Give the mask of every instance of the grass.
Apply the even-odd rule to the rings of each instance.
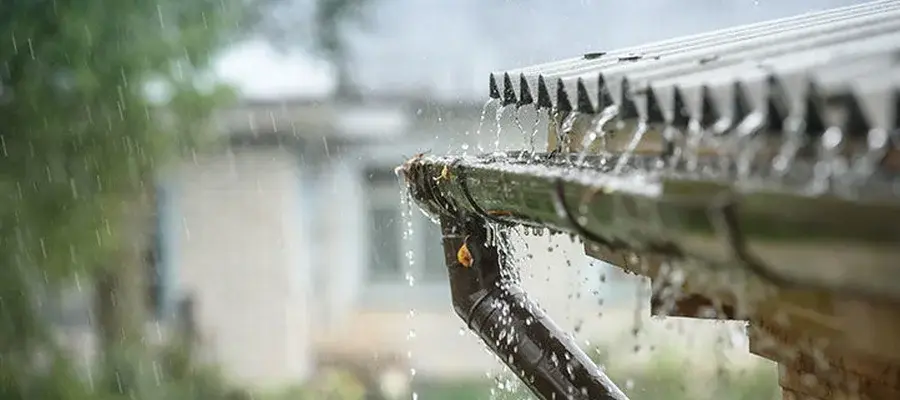
[[[638,368],[606,370],[608,374],[632,400],[717,400],[721,399],[736,400],[774,400],[779,398],[779,388],[774,367],[767,364],[759,364],[744,370],[729,370],[712,375],[697,376],[697,368],[691,368],[686,358],[674,351],[659,348],[653,362]],[[501,389],[499,383],[483,380],[434,381],[419,381],[415,387],[419,399],[430,400],[472,399],[477,400],[527,400],[536,399],[517,381]],[[602,362],[606,360],[596,360],[602,364],[613,365]]]

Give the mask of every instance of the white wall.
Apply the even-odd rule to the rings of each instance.
[[[320,334],[328,335],[336,329],[341,329],[355,306],[363,286],[367,257],[365,237],[368,226],[365,211],[365,197],[361,182],[363,178],[356,165],[335,160],[329,160],[320,167],[315,179],[315,206],[311,211],[314,218],[314,246],[318,249],[315,253],[315,272],[317,279],[316,297],[319,301],[316,307],[317,320]]]
[[[204,157],[186,164],[175,173],[171,193],[171,207],[179,223],[168,232],[175,248],[169,251],[178,293],[194,295],[198,327],[207,349],[226,372],[239,382],[254,386],[280,386],[295,383],[306,377],[310,367],[309,328],[312,321],[309,317],[310,291],[308,234],[303,229],[300,179],[296,156],[286,150],[262,148],[236,148],[232,152]]]

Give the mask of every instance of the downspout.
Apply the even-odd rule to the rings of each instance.
[[[452,303],[455,311],[460,317],[533,393],[542,399],[603,400],[627,400],[626,396],[590,359],[565,332],[556,325],[526,294],[519,285],[518,280],[496,246],[488,240],[486,221],[481,217],[456,209],[436,196],[432,188],[433,178],[409,169],[402,169],[413,198],[428,211],[440,216],[445,262],[448,269]]]

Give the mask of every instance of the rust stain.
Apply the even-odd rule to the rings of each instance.
[[[495,216],[513,216],[513,214],[511,211],[499,210],[490,210],[486,211],[488,215]]]
[[[442,170],[440,175],[436,178],[435,177],[435,181],[445,181],[450,179],[451,178],[451,174],[449,169],[448,166],[444,166]]]

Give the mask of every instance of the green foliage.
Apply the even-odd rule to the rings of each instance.
[[[487,399],[491,397],[492,386],[484,382],[456,381],[415,380],[413,388],[421,399],[438,400],[477,399]]]
[[[0,76],[5,101],[0,107],[0,120],[3,124],[0,184],[4,188],[3,225],[3,255],[12,265],[37,266],[54,276],[65,276],[81,267],[97,264],[95,249],[116,238],[106,228],[124,198],[133,194],[183,139],[197,132],[178,128],[195,127],[210,109],[217,92],[200,93],[195,83],[204,72],[212,50],[228,42],[239,11],[221,7],[225,2],[209,0],[99,1],[95,0],[43,1],[20,0],[5,3],[5,17],[0,30],[10,40],[0,41],[0,56],[6,65]],[[170,90],[174,107],[154,108],[145,95],[145,84],[152,78]],[[166,115],[169,123],[161,123],[161,116]]]
[[[158,166],[202,134],[207,117],[227,92],[217,85],[198,86],[213,53],[242,32],[243,2],[211,0],[6,0],[0,18],[0,104],[0,300],[0,388],[3,398],[99,398],[78,378],[52,342],[36,305],[42,296],[76,274],[85,278],[101,268],[114,267],[113,253],[123,248],[120,218],[151,185]],[[149,81],[167,88],[167,99],[153,103],[145,91]],[[134,364],[134,380],[149,378],[148,367]],[[40,368],[35,358],[39,353],[53,368]],[[134,357],[141,349],[129,349],[116,357]],[[139,387],[160,386],[154,382]]]
[[[611,359],[609,349],[600,347],[590,353],[595,362],[606,367],[606,374],[633,400],[716,400],[720,399],[739,400],[777,400],[780,392],[774,368],[764,365],[755,365],[745,370],[730,370],[725,375],[699,376],[696,368],[691,368],[685,355],[669,348],[660,348],[655,351],[650,363],[634,367],[623,367]],[[516,378],[503,376],[490,383],[483,380],[461,381],[416,381],[419,398],[436,399],[532,400],[536,398]]]
[[[694,359],[688,360],[688,356],[670,348],[662,347],[655,350],[650,363],[639,368],[617,368],[615,361],[607,360],[608,372],[611,379],[619,385],[632,400],[654,400],[664,398],[674,400],[701,399],[772,400],[779,393],[777,379],[774,368],[763,364],[751,366],[749,369],[737,371],[726,369],[724,373],[709,374],[699,370],[691,364],[704,362]],[[600,354],[609,354],[601,349]],[[716,360],[709,360],[711,364]]]
[[[351,373],[343,370],[331,368],[320,372],[320,376],[315,379],[308,385],[292,387],[282,391],[262,397],[264,400],[362,400],[366,398],[366,389],[362,383]]]
[[[125,219],[136,204],[146,198],[160,166],[183,151],[196,149],[202,143],[211,112],[234,97],[229,89],[210,80],[208,65],[216,52],[260,22],[266,4],[294,0],[4,0],[0,18],[0,118],[0,399],[235,399],[248,397],[228,387],[216,370],[193,366],[181,346],[159,353],[145,347],[136,336],[104,350],[104,367],[91,384],[78,375],[63,351],[55,346],[39,307],[40,301],[76,275],[83,279],[122,267],[128,261],[118,253],[128,248],[133,237],[123,231],[135,221]],[[343,50],[340,22],[354,15],[361,0],[318,0],[314,46],[335,62]],[[339,373],[316,392],[333,398],[355,400],[362,395]],[[351,390],[338,393],[326,393],[333,386]],[[159,89],[156,98],[147,91],[150,86]]]
[[[684,361],[672,352],[663,350],[654,356],[654,362],[645,369],[628,371],[609,371],[611,379],[618,383],[623,390],[634,400],[645,399],[657,399],[666,398],[670,399],[693,398],[689,390],[689,386],[696,385],[697,379],[688,375],[690,369],[684,367]]]
[[[776,375],[771,369],[761,368],[752,368],[754,369],[735,371],[731,372],[729,378],[718,385],[717,384],[715,398],[727,398],[737,400],[775,400],[780,398],[781,389],[778,385]]]
[[[134,238],[123,231],[136,222],[124,218],[151,193],[157,169],[169,159],[202,144],[211,112],[234,97],[229,89],[211,80],[208,67],[212,57],[232,40],[254,29],[271,3],[295,3],[290,0],[4,0],[0,18],[0,118],[0,399],[48,398],[67,399],[127,398],[204,399],[240,398],[238,393],[227,388],[215,370],[199,369],[170,352],[160,355],[152,352],[136,339],[105,350],[105,366],[116,369],[100,374],[93,386],[76,376],[63,351],[56,347],[39,306],[40,300],[75,276],[85,279],[120,268],[129,261],[120,254]],[[342,20],[359,17],[358,8],[365,0],[318,0],[313,42],[332,62],[342,58],[343,39],[340,27]],[[155,98],[147,89],[151,87],[158,89]]]
[[[672,351],[662,351],[650,364],[637,369],[614,369],[607,371],[611,379],[625,391],[631,400],[716,400],[720,399],[739,400],[773,400],[779,398],[777,379],[772,369],[758,366],[737,373],[733,373],[728,377],[697,377],[691,368],[686,368],[685,359]],[[437,381],[417,382],[416,390],[420,398],[428,399],[531,400],[536,398],[525,387],[513,378],[499,380],[505,382],[500,386],[497,382],[473,381]]]

